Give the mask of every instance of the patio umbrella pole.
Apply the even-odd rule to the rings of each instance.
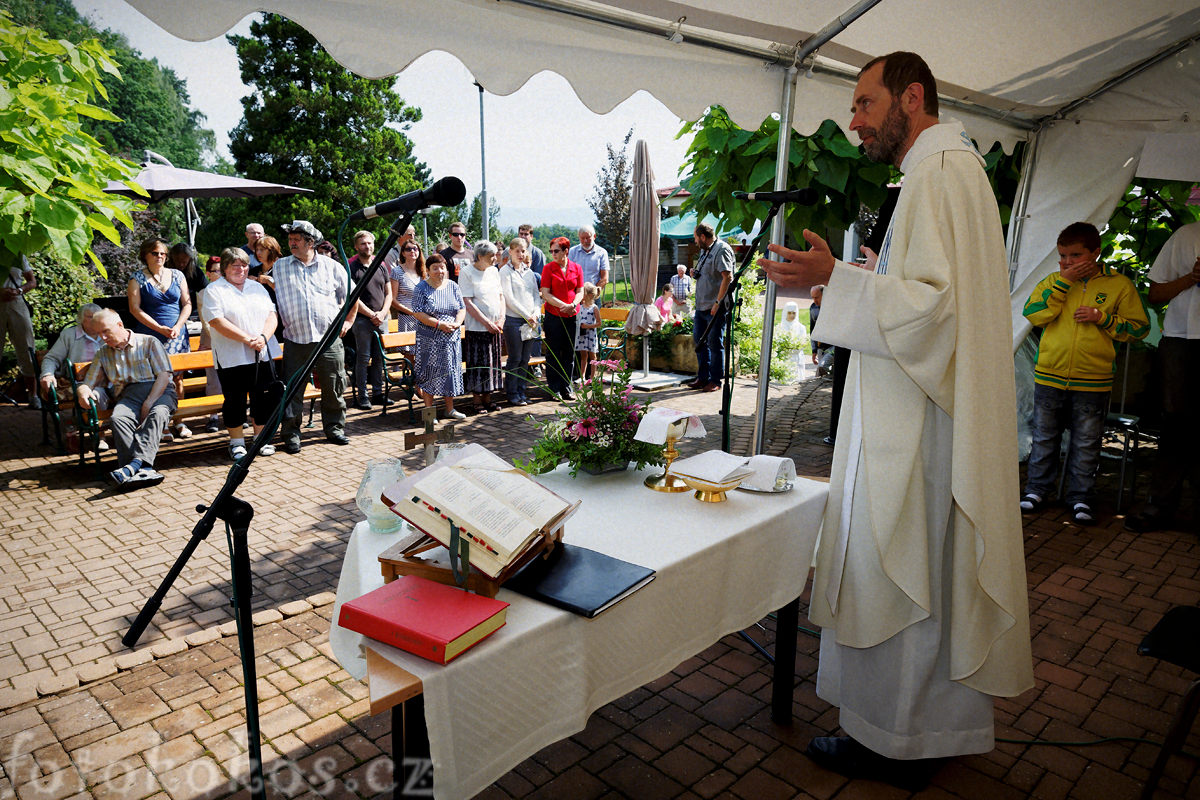
[[[148,600],[122,640],[125,646],[133,648],[161,605],[166,594],[200,543],[209,536],[218,518],[226,523],[230,548],[233,600],[243,672],[250,775],[248,788],[254,800],[266,800],[265,785],[262,767],[252,617],[252,574],[248,544],[248,528],[254,512],[250,504],[233,495],[249,473],[249,467],[264,445],[271,441],[289,404],[299,392],[304,382],[300,378],[311,373],[317,359],[339,335],[342,322],[381,265],[385,254],[394,246],[408,226],[415,212],[405,212],[391,225],[389,237],[378,251],[362,280],[351,289],[339,314],[305,364],[290,378],[281,400],[262,430],[250,443],[247,454],[233,464],[222,487],[210,506],[197,505],[197,510],[202,516],[193,529],[191,537],[159,586]]]

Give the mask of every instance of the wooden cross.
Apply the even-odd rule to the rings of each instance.
[[[425,462],[427,466],[434,463],[437,451],[436,444],[454,442],[454,423],[449,423],[443,426],[441,430],[436,430],[437,413],[436,408],[431,406],[421,409],[421,415],[424,425],[424,431],[417,433],[405,433],[404,447],[411,450],[419,445],[424,445]]]

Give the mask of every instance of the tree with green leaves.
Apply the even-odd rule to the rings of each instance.
[[[683,204],[683,211],[696,211],[701,219],[708,212],[748,231],[768,213],[768,202],[734,200],[734,191],[756,192],[774,190],[780,119],[772,114],[754,131],[739,128],[721,106],[711,106],[699,120],[685,124],[678,135],[694,134],[684,166],[688,173],[681,185],[692,194]],[[835,232],[847,230],[855,223],[863,206],[877,210],[886,198],[886,185],[895,175],[889,165],[869,161],[833,121],[826,120],[812,136],[802,136],[792,129],[787,185],[789,189],[814,188],[822,197],[815,205],[786,204],[783,211],[788,237],[798,241],[806,227],[828,239]]]
[[[116,223],[131,227],[132,200],[103,192],[109,181],[130,179],[135,165],[109,154],[85,128],[86,120],[116,121],[117,117],[94,102],[108,96],[101,77],[120,78],[117,64],[96,39],[75,43],[48,37],[42,31],[16,24],[7,12],[0,12],[0,269],[7,269],[23,255],[43,252],[69,265],[79,265],[87,256],[102,273],[103,269],[92,249],[93,235],[99,234],[111,241],[120,241]]]
[[[266,197],[257,202],[242,202],[238,219],[214,219],[211,212],[199,242],[208,250],[240,241],[245,222],[256,220],[264,224],[269,234],[278,235],[279,225],[295,218],[309,219],[331,239],[350,212],[428,184],[429,170],[412,156],[412,144],[404,131],[420,119],[420,110],[407,104],[393,91],[393,80],[360,78],[336,62],[303,27],[281,16],[268,13],[250,25],[250,36],[227,36],[237,51],[243,83],[251,87],[251,94],[242,99],[244,117],[232,133],[231,151],[237,172],[251,179],[291,184],[313,190],[313,194]],[[382,221],[366,226],[382,237],[385,230]]]
[[[632,127],[625,136],[618,150],[611,142],[606,145],[607,154],[605,164],[598,173],[593,195],[587,201],[595,216],[596,240],[612,254],[627,252],[632,185],[631,181],[632,163],[628,153],[628,146],[633,134]]]

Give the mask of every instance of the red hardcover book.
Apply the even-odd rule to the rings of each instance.
[[[406,575],[341,606],[338,622],[340,626],[438,663],[445,664],[504,625],[509,603],[475,594],[413,575]]]

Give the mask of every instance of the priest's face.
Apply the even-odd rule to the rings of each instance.
[[[870,160],[898,165],[904,154],[911,130],[911,120],[900,106],[899,98],[892,96],[882,82],[883,63],[877,64],[861,76],[855,88],[852,120],[850,128],[859,135],[866,153]]]

